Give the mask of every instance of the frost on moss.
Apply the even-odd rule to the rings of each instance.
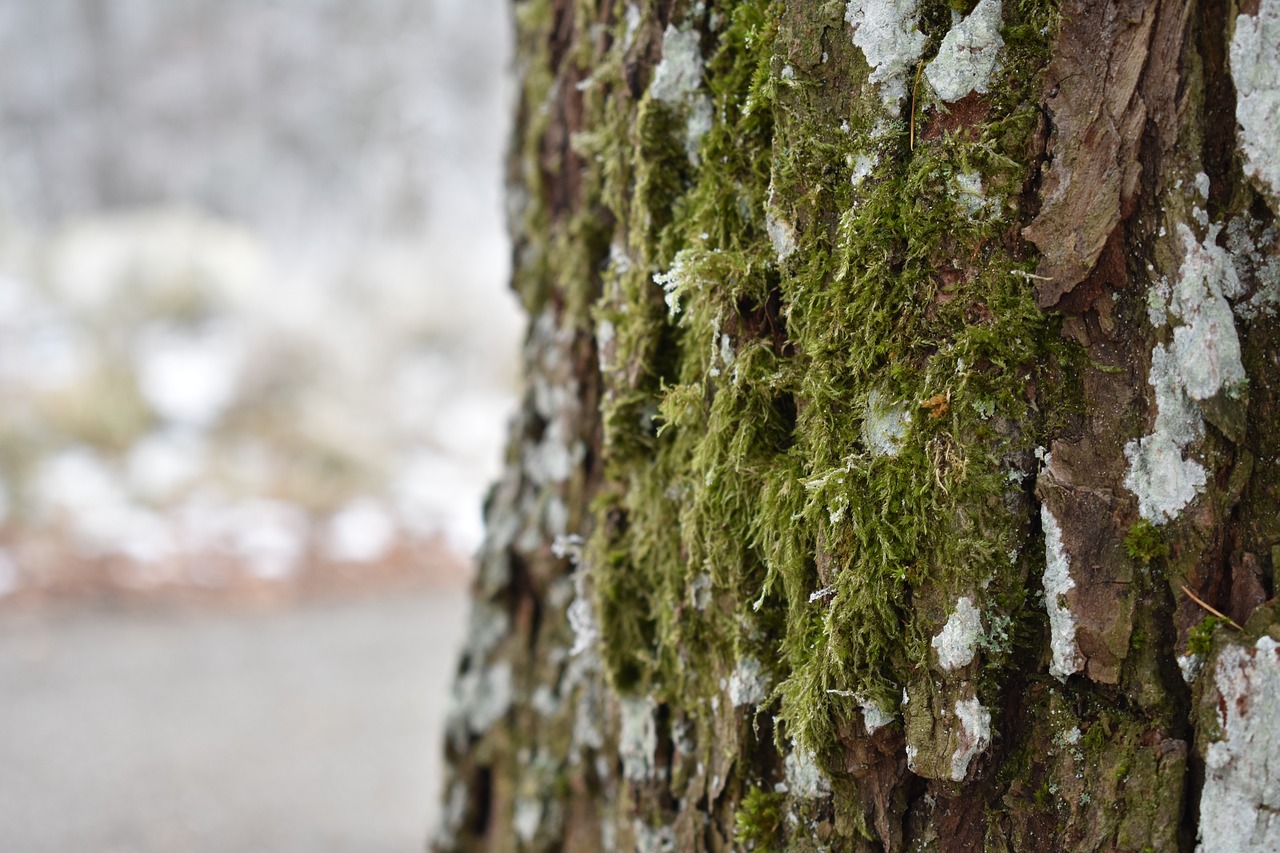
[[[1199,851],[1203,853],[1245,853],[1280,850],[1280,643],[1265,635],[1250,648],[1230,644],[1220,653],[1214,671],[1214,711],[1221,738],[1208,744],[1205,754],[1205,782],[1200,804]]]
[[[894,105],[906,95],[906,76],[922,55],[927,39],[918,27],[918,13],[916,0],[849,0],[844,18],[853,27],[853,43],[862,50],[871,71],[869,81],[878,84],[884,104]]]
[[[1280,203],[1280,0],[1260,0],[1256,16],[1238,15],[1230,47],[1230,68],[1236,91],[1236,117],[1240,130],[1240,147],[1244,155],[1246,172],[1270,190],[1273,204]]]
[[[1076,619],[1065,601],[1066,594],[1076,586],[1070,574],[1070,561],[1062,540],[1061,528],[1046,504],[1040,509],[1046,547],[1046,560],[1043,582],[1046,606],[1050,622],[1052,659],[1049,668],[1050,674],[1064,682],[1068,676],[1081,670],[1084,665],[1084,659],[1076,643]]]
[[[982,631],[980,613],[968,596],[958,598],[955,608],[943,628],[932,640],[932,647],[936,650],[940,666],[945,670],[953,670],[968,665],[973,660]]]
[[[669,270],[664,273],[654,273],[652,277],[653,282],[662,288],[669,317],[674,319],[681,311],[681,298],[689,289],[701,285],[692,276],[687,264],[691,253],[682,250],[675,258]]]
[[[999,55],[1004,43],[1000,33],[1002,12],[1001,0],[981,0],[971,13],[949,31],[943,39],[937,55],[925,69],[924,75],[940,99],[947,102],[957,101],[973,92],[986,94],[991,79],[999,68]]]

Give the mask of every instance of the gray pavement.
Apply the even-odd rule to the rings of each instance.
[[[420,851],[438,800],[441,731],[466,609],[464,592],[447,589],[392,598],[305,605],[277,611],[131,613],[76,607],[41,613],[0,613],[0,850],[4,853],[242,851]]]

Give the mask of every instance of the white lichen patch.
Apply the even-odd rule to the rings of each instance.
[[[652,827],[637,817],[633,822],[632,828],[635,839],[635,853],[675,853],[677,846],[675,831],[672,826]]]
[[[586,576],[581,568],[574,572],[573,578],[574,596],[567,608],[566,615],[574,636],[574,643],[570,651],[570,656],[577,656],[589,652],[594,654],[600,634],[600,630],[593,603],[586,586]]]
[[[530,698],[530,706],[543,717],[550,717],[559,713],[561,703],[554,690],[550,685],[540,684],[534,691]]]
[[[865,179],[871,175],[876,165],[876,158],[867,154],[859,154],[852,160],[850,180],[852,186],[856,187],[860,185]]]
[[[1167,281],[1163,278],[1153,282],[1147,292],[1147,308],[1148,320],[1153,327],[1161,328],[1169,322],[1168,313],[1171,296],[1171,289]]]
[[[662,58],[655,70],[649,91],[653,98],[670,106],[685,109],[685,148],[690,161],[696,166],[699,161],[698,147],[701,139],[711,128],[714,120],[714,110],[710,99],[699,91],[702,84],[704,61],[701,53],[700,36],[697,30],[682,31],[669,24],[664,33]]]
[[[837,495],[834,500],[833,505],[829,509],[828,516],[832,526],[840,524],[844,519],[847,513],[849,506],[848,498],[844,495]]]
[[[620,712],[619,753],[623,766],[624,776],[634,781],[644,781],[652,777],[655,767],[655,753],[657,746],[657,733],[654,715],[655,705],[650,697],[624,697],[619,700]]]
[[[1241,360],[1241,351],[1232,311],[1226,297],[1239,297],[1243,288],[1228,252],[1216,245],[1217,228],[1212,229],[1202,244],[1185,225],[1179,225],[1185,252],[1170,304],[1171,311],[1182,323],[1174,329],[1173,350],[1184,389],[1192,399],[1200,401],[1212,398],[1222,391],[1233,391],[1247,380]]]
[[[576,763],[581,757],[583,750],[599,751],[604,747],[604,735],[600,726],[603,702],[602,689],[596,680],[585,680],[580,692],[575,710],[572,736],[571,757]],[[607,773],[600,778],[609,778]]]
[[[989,214],[996,212],[998,204],[998,200],[989,198],[985,195],[981,177],[977,172],[963,172],[955,175],[954,180],[956,188],[956,198],[962,208],[972,217]]]
[[[968,665],[974,658],[978,642],[982,632],[980,613],[968,596],[958,598],[955,608],[942,629],[932,640],[932,646],[936,650],[940,666],[949,671]]]
[[[987,749],[991,742],[991,714],[976,698],[956,700],[954,707],[956,716],[960,723],[960,743],[951,759],[951,777],[953,781],[962,781],[966,778],[971,760]]]
[[[873,391],[869,394],[862,430],[864,442],[874,456],[894,456],[899,452],[907,434],[910,422],[910,411],[906,404],[893,401],[879,391]]]
[[[784,764],[786,790],[799,799],[816,799],[830,795],[831,791],[830,782],[816,762],[812,754],[799,745],[795,745],[792,751],[787,755]]]
[[[1197,192],[1202,199],[1207,200],[1209,196],[1210,188],[1210,180],[1207,174],[1202,171],[1195,175],[1194,180]]]
[[[1000,69],[999,54],[1004,45],[1000,32],[1002,11],[1001,0],[981,0],[969,15],[951,29],[943,39],[937,55],[925,69],[924,75],[940,99],[954,103],[972,92],[987,93],[991,78]]]
[[[578,655],[594,648],[599,636],[599,628],[595,618],[593,608],[589,600],[577,596],[570,604],[567,611],[567,617],[574,634],[574,643],[570,651],[570,655]]]
[[[623,41],[623,51],[629,50],[634,43],[635,36],[642,21],[642,13],[638,5],[634,3],[628,3],[624,15],[625,25],[625,29]]]
[[[469,656],[476,661],[486,658],[490,653],[510,631],[510,619],[506,610],[481,599],[475,599],[471,606],[465,647]]]
[[[834,585],[829,585],[819,589],[810,594],[808,602],[812,603],[835,593],[835,589]]]
[[[1076,642],[1076,619],[1062,598],[1076,585],[1070,574],[1070,560],[1062,541],[1061,528],[1047,505],[1041,505],[1041,517],[1046,546],[1046,564],[1043,580],[1046,608],[1050,622],[1052,659],[1049,666],[1049,673],[1064,683],[1068,676],[1081,670],[1085,664]]]
[[[475,735],[483,734],[505,715],[512,705],[514,694],[511,665],[503,661],[483,669],[470,671],[460,676],[455,683],[453,695],[453,705],[450,715],[454,726],[465,729]]]
[[[533,843],[543,819],[543,804],[539,799],[521,796],[516,799],[513,812],[513,828],[517,838],[526,845]]]
[[[1200,853],[1244,853],[1280,850],[1280,644],[1265,635],[1251,648],[1231,645],[1222,651],[1214,671],[1214,685],[1221,698],[1216,704],[1221,739],[1208,745],[1205,755],[1205,782],[1200,804],[1199,847]]]
[[[607,375],[612,371],[612,358],[616,333],[615,325],[607,319],[602,319],[597,323],[596,332],[598,359],[598,366],[601,373]]]
[[[1273,223],[1258,233],[1256,242],[1251,232],[1258,224],[1248,215],[1234,217],[1227,225],[1227,249],[1242,279],[1246,277],[1256,280],[1256,290],[1250,298],[1235,305],[1235,314],[1246,322],[1260,315],[1273,316],[1280,305],[1280,253],[1275,250],[1280,247],[1280,232]]]
[[[458,845],[457,835],[465,821],[469,796],[467,784],[459,780],[454,782],[450,787],[433,839],[435,846],[442,850],[456,850]]]
[[[701,85],[703,73],[703,59],[701,53],[699,33],[695,30],[680,31],[673,25],[668,25],[664,33],[661,59],[655,70],[649,90],[652,97],[670,105],[680,105],[687,97],[695,94]]]
[[[707,573],[703,572],[694,577],[689,585],[689,594],[690,602],[694,608],[700,611],[705,611],[712,601],[712,594],[713,584],[711,576]]]
[[[753,657],[748,656],[739,661],[728,682],[728,694],[734,708],[746,705],[757,705],[766,699],[768,689],[768,679],[759,661]]]
[[[887,710],[878,702],[874,700],[865,700],[860,698],[859,703],[863,717],[865,730],[868,735],[873,735],[876,731],[893,722],[896,716],[893,712]]]
[[[1184,682],[1188,684],[1193,684],[1198,677],[1203,665],[1203,659],[1199,654],[1193,653],[1177,656],[1176,660]]]
[[[721,365],[726,370],[732,369],[736,361],[736,353],[734,349],[732,339],[729,334],[720,332],[719,321],[715,322],[708,371],[708,376],[717,377],[722,374]],[[736,380],[736,370],[734,374]],[[712,476],[709,472],[708,477]]]
[[[797,245],[794,230],[791,225],[779,216],[771,206],[766,211],[766,229],[773,247],[778,262],[782,263],[796,251]]]
[[[702,93],[691,98],[687,112],[685,130],[685,146],[687,155],[692,165],[696,166],[700,164],[699,145],[701,140],[712,128],[714,121],[714,108],[710,99]]]
[[[1082,737],[1082,733],[1078,726],[1073,726],[1057,734],[1054,739],[1057,744],[1064,747],[1071,746],[1076,746],[1080,741]]]
[[[1124,484],[1138,496],[1141,515],[1149,521],[1158,523],[1173,519],[1193,499],[1206,482],[1206,472],[1196,461],[1183,458],[1183,450],[1203,435],[1203,419],[1188,396],[1178,353],[1162,344],[1157,344],[1153,350],[1149,382],[1155,390],[1157,413],[1154,431],[1142,439],[1129,442],[1124,451],[1131,465]]]
[[[697,743],[694,737],[695,733],[695,727],[691,720],[678,720],[672,723],[671,730],[672,743],[678,753],[685,755],[694,755],[697,747]]]
[[[1271,191],[1273,200],[1280,201],[1280,0],[1261,0],[1256,16],[1241,15],[1237,17],[1230,48],[1230,68],[1236,91],[1236,119],[1239,126],[1239,144],[1244,157],[1244,171]]]
[[[1149,317],[1155,324],[1171,316],[1176,322],[1171,345],[1155,344],[1148,381],[1154,389],[1157,412],[1153,433],[1128,443],[1124,450],[1129,466],[1124,485],[1138,497],[1140,515],[1155,524],[1174,520],[1205,486],[1208,474],[1201,464],[1184,453],[1204,435],[1203,416],[1196,404],[1223,393],[1234,394],[1247,383],[1238,336],[1228,298],[1240,297],[1244,289],[1229,254],[1216,244],[1217,227],[1211,229],[1202,243],[1184,224],[1179,226],[1185,253],[1176,284],[1159,288],[1158,299],[1162,310],[1167,296],[1167,313],[1149,305]]]
[[[879,84],[883,103],[895,106],[906,94],[907,75],[920,59],[927,40],[918,27],[918,12],[916,0],[849,0],[844,17],[853,29],[852,42],[862,50],[870,69],[869,82]]]

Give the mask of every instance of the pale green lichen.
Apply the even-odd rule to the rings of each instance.
[[[1215,666],[1213,689],[1219,694],[1217,724],[1223,736],[1208,743],[1205,753],[1205,783],[1200,802],[1199,852],[1236,851],[1243,853],[1280,850],[1280,729],[1275,724],[1280,715],[1280,643],[1264,635],[1250,648],[1230,644],[1220,652]]]
[[[973,92],[986,94],[992,77],[999,68],[999,55],[1004,43],[1000,34],[1002,11],[1001,0],[980,0],[976,7],[947,33],[943,39],[937,55],[925,68],[924,75],[940,99],[949,102],[957,101]]]
[[[1280,0],[1260,0],[1256,15],[1242,14],[1237,17],[1230,47],[1230,67],[1236,91],[1236,118],[1241,130],[1241,147],[1245,160],[1245,171],[1270,190],[1273,202],[1280,203],[1280,134],[1277,130],[1277,118],[1280,114]]]

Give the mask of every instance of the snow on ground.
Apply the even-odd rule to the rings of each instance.
[[[73,851],[131,851],[135,853],[328,853],[420,851],[439,808],[441,737],[466,609],[464,592],[456,588],[385,598],[351,600],[288,610],[182,613],[54,608],[38,614],[0,610],[0,832],[3,850],[42,853]]]

